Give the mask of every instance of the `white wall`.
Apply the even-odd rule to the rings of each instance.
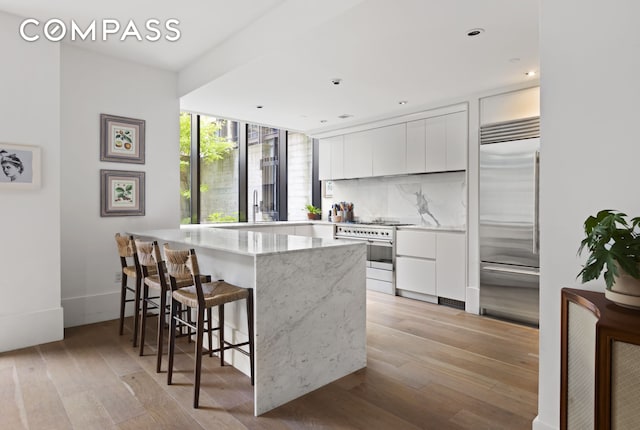
[[[62,312],[60,305],[60,223],[59,150],[60,146],[59,109],[60,98],[59,71],[60,54],[58,45],[47,43],[27,43],[20,38],[17,30],[21,20],[16,17],[0,12],[0,51],[3,55],[0,79],[0,142],[40,146],[42,153],[42,185],[40,189],[22,191],[0,190],[2,237],[0,252],[2,307],[0,311],[0,351],[4,351],[61,339],[63,335]]]
[[[180,218],[179,195],[179,103],[177,96],[177,75],[105,56],[63,44],[61,51],[61,122],[62,134],[61,157],[61,234],[62,300],[65,327],[117,318],[119,314],[119,283],[115,283],[115,274],[121,269],[113,235],[120,231],[178,227]],[[146,161],[145,165],[107,162],[99,161],[99,113],[104,113],[146,120]],[[146,172],[146,217],[100,217],[100,169],[133,170]]]
[[[636,190],[640,144],[637,124],[640,117],[640,84],[636,75],[640,67],[640,35],[637,30],[637,18],[640,14],[640,3],[636,0],[619,0],[613,3],[594,0],[543,0],[541,7],[541,207],[541,299],[539,389],[539,414],[533,425],[534,430],[559,428],[560,352],[560,288],[565,287],[581,287],[576,277],[584,260],[575,255],[582,236],[581,228],[585,217],[603,208],[615,208],[636,216],[640,214],[640,199]],[[603,291],[603,281],[597,281],[588,287]]]

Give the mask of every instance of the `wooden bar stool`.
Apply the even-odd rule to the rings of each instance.
[[[167,300],[167,294],[170,290],[168,283],[167,270],[165,262],[162,257],[157,241],[147,242],[136,240],[135,244],[139,263],[143,276],[142,311],[142,321],[140,331],[140,356],[144,355],[147,314],[149,310],[158,310],[157,337],[157,357],[156,372],[160,373],[163,352],[164,338],[165,317],[168,313],[169,307]],[[193,282],[191,275],[172,272],[176,280],[176,288],[192,286]],[[204,277],[201,281],[206,282],[210,281],[210,277]],[[154,291],[150,297],[150,289]]]
[[[115,237],[121,264],[121,287],[120,310],[119,335],[123,334],[125,311],[125,307],[126,303],[134,302],[133,346],[137,347],[137,340],[139,325],[140,293],[141,289],[143,274],[137,258],[135,242],[133,236],[122,235],[116,232]],[[135,288],[128,286],[128,279],[132,277],[135,281]],[[133,293],[133,298],[127,298],[129,293]],[[155,268],[149,272],[155,274]]]
[[[193,280],[194,286],[185,288],[177,288],[177,280],[169,269],[169,274],[171,290],[171,320],[169,344],[168,385],[172,384],[173,361],[175,349],[176,329],[177,323],[183,324],[195,330],[196,338],[195,346],[194,397],[193,407],[198,409],[204,334],[205,330],[209,337],[209,352],[210,357],[215,351],[219,353],[221,366],[224,366],[224,351],[233,348],[248,356],[250,360],[250,373],[251,385],[254,385],[254,348],[253,307],[253,289],[237,287],[222,280],[211,282],[202,283],[201,277],[195,250],[170,250],[165,243],[164,248],[167,265],[182,266],[181,273],[189,272]],[[224,340],[224,304],[245,299],[248,322],[248,342],[232,344]],[[179,304],[190,309],[195,309],[197,316],[195,325],[189,321],[184,320],[179,313]],[[213,306],[218,306],[219,316],[218,327],[212,327],[211,321],[211,310]],[[219,345],[218,349],[212,349],[211,332],[218,330]],[[204,319],[205,310],[208,314],[206,328]],[[242,346],[248,346],[249,351],[242,350]]]

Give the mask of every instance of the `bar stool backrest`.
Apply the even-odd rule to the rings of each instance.
[[[170,278],[171,288],[173,290],[177,289],[176,284],[176,280],[181,279],[192,279],[192,272],[187,266],[187,261],[190,251],[182,249],[178,250],[172,249],[166,243],[163,245],[166,261],[165,261],[167,272]]]

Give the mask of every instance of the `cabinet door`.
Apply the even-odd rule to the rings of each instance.
[[[337,136],[331,139],[331,178],[335,180],[336,179],[344,179],[344,136]]]
[[[331,180],[331,148],[332,144],[331,142],[333,138],[329,138],[325,139],[321,139],[319,142],[319,180]]]
[[[373,141],[373,176],[379,176],[401,174],[406,173],[406,123],[394,125],[371,130]]]
[[[294,227],[294,234],[298,236],[313,237],[313,226],[311,225],[297,225],[295,226]]]
[[[467,170],[467,138],[468,134],[467,129],[467,111],[446,115],[446,170]]]
[[[426,172],[437,172],[446,171],[446,116],[439,116],[426,119]]]
[[[372,138],[372,131],[369,130],[360,132],[351,133],[344,136],[344,178],[366,178],[372,176],[372,159],[373,155]]]
[[[438,233],[437,238],[436,261],[436,272],[437,296],[463,301],[466,299],[466,241],[464,233]]]
[[[436,232],[413,230],[398,230],[396,234],[396,255],[436,259]]]
[[[436,269],[434,261],[409,257],[396,257],[396,288],[404,290],[411,291],[436,296]]]
[[[334,228],[334,224],[312,224],[313,237],[317,237],[327,239],[333,239]]]
[[[406,134],[407,147],[406,156],[406,173],[422,173],[426,171],[426,141],[425,120],[407,122],[406,127]]]

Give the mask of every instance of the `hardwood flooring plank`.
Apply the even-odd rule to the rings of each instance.
[[[21,393],[19,388],[17,374],[15,366],[8,367],[4,366],[0,369],[0,419],[2,424],[2,428],[13,429],[28,429],[26,415]]]
[[[131,418],[118,424],[117,427],[120,430],[157,430],[159,426],[156,420],[149,413],[145,412],[144,414]]]
[[[163,388],[158,385],[148,373],[144,371],[125,375],[121,378],[131,389],[135,396],[145,408],[148,413],[158,422],[160,428],[174,429],[178,428],[199,429],[203,428],[188,414],[167,394]]]
[[[63,403],[68,416],[74,429],[90,430],[113,429],[117,428],[106,409],[98,400],[92,391],[86,391],[63,397]]]
[[[48,376],[45,363],[36,348],[27,348],[16,361],[16,369],[29,429],[71,429],[72,427],[61,399],[54,384]]]

